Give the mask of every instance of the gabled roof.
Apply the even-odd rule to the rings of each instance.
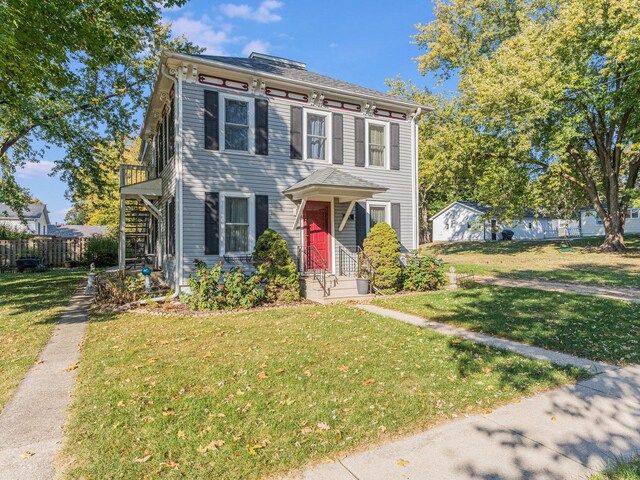
[[[37,204],[27,204],[23,211],[23,217],[26,219],[35,219],[40,218],[43,214],[46,215],[46,205],[42,204]],[[8,205],[0,202],[0,219],[20,219],[20,217],[16,211]]]
[[[463,206],[472,211],[479,214],[486,214],[489,210],[488,208],[481,206],[474,202],[454,201],[448,205],[443,209],[434,215],[429,219],[432,220],[449,210],[456,204]]]
[[[55,236],[71,238],[88,237],[95,235],[106,235],[108,230],[108,226],[99,226],[77,225],[48,225],[47,230],[47,234],[51,236]]]
[[[287,194],[308,187],[315,186],[345,188],[350,188],[360,190],[372,190],[380,192],[384,192],[388,189],[378,185],[333,167],[327,167],[313,172],[305,178],[288,188],[284,193]]]

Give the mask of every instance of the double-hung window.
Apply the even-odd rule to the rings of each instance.
[[[226,151],[252,153],[254,148],[253,143],[253,133],[254,103],[252,100],[238,96],[221,95],[221,116],[220,133],[222,149]]]
[[[331,127],[330,114],[323,112],[310,110],[310,111],[305,110],[304,128],[305,134],[305,159],[329,161],[330,148],[330,131]]]
[[[246,254],[251,252],[254,247],[254,230],[255,226],[252,220],[255,216],[254,211],[254,196],[251,194],[237,193],[222,193],[223,210],[222,227],[224,231],[222,236],[223,242],[222,254]]]
[[[379,223],[386,223],[391,224],[390,219],[390,210],[388,202],[367,202],[367,232],[375,225]]]
[[[366,140],[367,146],[366,153],[367,167],[389,168],[389,125],[385,122],[380,122],[368,119],[366,126]]]
[[[634,208],[628,208],[626,211],[626,215],[624,216],[628,219],[632,218],[635,219],[639,218],[639,211],[640,209]]]

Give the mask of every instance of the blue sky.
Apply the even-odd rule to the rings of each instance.
[[[379,90],[386,90],[385,79],[398,75],[432,91],[446,93],[456,86],[451,84],[437,85],[433,78],[424,77],[419,74],[414,59],[422,53],[411,41],[417,23],[426,23],[432,20],[432,2],[428,0],[324,0],[320,2],[301,0],[269,0],[213,2],[209,0],[190,0],[185,6],[164,11],[165,20],[172,23],[174,33],[184,35],[196,44],[207,48],[207,53],[217,55],[245,56],[254,51],[270,54],[304,62],[310,70]],[[63,197],[67,186],[57,179],[48,176],[54,161],[63,154],[58,148],[46,151],[43,162],[31,164],[17,174],[20,183],[30,189],[33,194],[49,206],[51,222],[62,222],[70,203]]]

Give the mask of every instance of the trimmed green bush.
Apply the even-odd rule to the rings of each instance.
[[[196,277],[190,276],[187,282],[192,293],[183,295],[183,300],[194,310],[213,310],[243,308],[251,308],[260,304],[264,298],[264,293],[260,286],[261,277],[257,275],[245,275],[239,267],[231,270],[223,276],[222,267],[222,262],[217,263],[209,270],[205,262],[196,259],[194,262],[196,266]]]
[[[404,289],[411,291],[421,291],[434,290],[445,284],[445,276],[442,261],[434,256],[426,254],[424,256],[415,252],[409,257],[404,270]]]
[[[380,293],[387,294],[392,294],[396,292],[401,288],[402,282],[402,269],[399,258],[401,250],[401,246],[395,231],[386,223],[377,223],[370,231],[367,237],[364,241],[363,247],[364,253],[368,256],[372,263],[374,272],[373,285]]]
[[[0,225],[0,240],[10,240],[27,239],[32,237],[32,235],[26,232],[21,231],[17,228],[3,225]]]
[[[118,264],[118,240],[113,237],[101,235],[93,235],[87,242],[85,247],[84,258],[86,263],[94,263],[96,267],[104,267],[113,266]]]
[[[287,242],[278,233],[271,229],[266,229],[257,240],[253,257],[254,266],[264,285],[265,299],[270,302],[283,302],[288,303],[298,301],[300,297],[299,273],[294,260],[289,253]]]

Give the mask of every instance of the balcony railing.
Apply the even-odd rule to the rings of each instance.
[[[123,187],[155,179],[157,176],[155,166],[141,165],[120,165],[120,186]]]

